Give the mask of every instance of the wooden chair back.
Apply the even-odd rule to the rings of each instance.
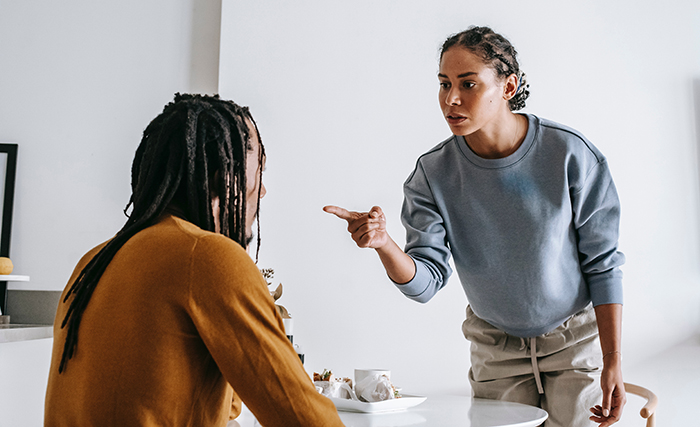
[[[651,391],[643,387],[629,383],[624,383],[626,392],[646,399],[646,403],[640,411],[641,417],[647,420],[646,427],[655,427],[655,414],[658,403],[658,397]]]

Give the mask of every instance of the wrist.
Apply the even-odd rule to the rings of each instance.
[[[602,356],[602,360],[604,365],[606,366],[611,365],[615,365],[621,363],[622,357],[622,353],[618,350],[614,350],[606,353]]]
[[[386,238],[383,243],[379,246],[372,248],[377,251],[380,256],[383,255],[391,256],[398,251],[403,252],[400,248],[387,233]]]
[[[390,238],[387,243],[375,249],[387,273],[391,280],[398,284],[404,284],[410,282],[416,274],[416,267],[413,259],[399,248],[397,244]]]

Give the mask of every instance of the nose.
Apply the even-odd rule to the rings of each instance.
[[[265,186],[264,183],[261,183],[260,196],[261,199],[266,195],[267,191]]]
[[[446,104],[451,105],[459,105],[461,104],[461,100],[459,94],[458,88],[457,88],[453,86],[449,90],[446,97]]]

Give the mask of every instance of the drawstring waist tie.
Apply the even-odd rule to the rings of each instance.
[[[527,339],[529,340],[530,356],[533,372],[539,395],[540,394],[544,394],[544,390],[542,385],[541,378],[536,353],[537,353],[536,344],[536,337],[532,337]],[[520,350],[524,350],[528,345],[528,340],[526,342],[526,338],[520,337],[521,344],[520,346]]]
[[[537,352],[536,347],[536,337],[529,338],[530,348],[530,353],[533,372],[539,394],[544,394],[544,390],[542,385],[540,372],[539,370],[537,358],[536,353]],[[522,339],[523,343],[524,345],[524,339]]]

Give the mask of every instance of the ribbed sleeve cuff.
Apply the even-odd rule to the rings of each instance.
[[[428,269],[423,263],[414,261],[416,268],[416,272],[412,280],[404,284],[398,284],[392,280],[396,287],[407,297],[418,302],[424,303],[431,299],[435,292],[429,292],[429,289],[435,288],[431,285],[434,280]]]
[[[623,290],[621,277],[615,277],[597,281],[589,282],[589,288],[592,302],[594,306],[606,304],[623,304]]]

